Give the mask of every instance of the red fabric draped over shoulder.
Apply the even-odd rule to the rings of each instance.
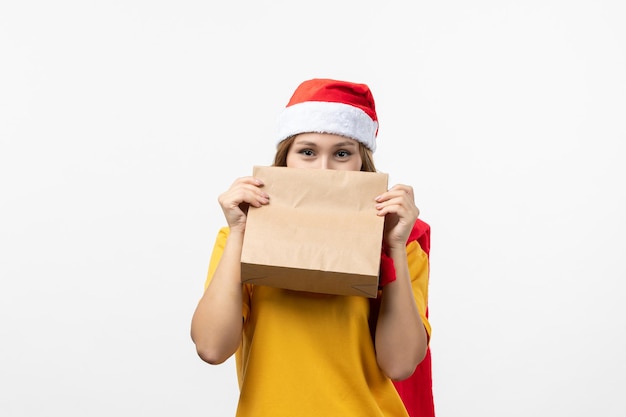
[[[430,347],[428,347],[425,358],[417,367],[414,373],[407,379],[393,382],[410,416],[411,417],[435,417],[432,387],[432,365]],[[429,258],[430,244],[430,226],[426,223],[418,219],[415,224],[407,242],[407,246],[410,242],[416,241]],[[395,280],[395,269],[392,261],[383,248],[381,256],[380,285],[383,286]],[[428,306],[424,315],[428,316]],[[374,326],[375,322],[370,323]]]
[[[434,403],[432,389],[432,367],[430,347],[428,347],[425,358],[417,367],[414,373],[408,378],[404,380],[393,382],[406,407],[408,412],[411,417],[434,417]],[[417,241],[424,252],[429,256],[430,246],[430,226],[426,223],[418,219],[407,242]],[[425,313],[428,318],[428,308]]]

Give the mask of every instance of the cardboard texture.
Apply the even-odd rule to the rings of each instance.
[[[241,259],[242,273],[242,282],[296,290],[330,294],[376,297],[378,285],[384,218],[376,215],[374,198],[388,189],[388,174],[353,171],[321,170],[255,166],[252,174],[265,182],[264,191],[270,195],[270,203],[259,208],[249,207]]]

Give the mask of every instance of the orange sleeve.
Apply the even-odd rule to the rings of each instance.
[[[417,241],[412,241],[407,246],[407,259],[411,278],[414,297],[421,317],[430,339],[431,327],[427,316],[428,300],[429,270],[429,261],[427,253],[421,247]]]

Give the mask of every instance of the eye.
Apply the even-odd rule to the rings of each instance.
[[[308,148],[305,148],[298,151],[298,153],[299,153],[306,156],[313,156],[314,154],[313,150]]]
[[[352,155],[353,154],[349,151],[345,150],[340,150],[336,152],[336,156],[340,158],[346,158]]]

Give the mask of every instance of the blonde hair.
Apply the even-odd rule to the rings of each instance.
[[[273,166],[280,166],[284,167],[287,166],[287,155],[291,146],[294,141],[296,136],[295,135],[285,139],[278,144],[276,154],[275,154]],[[373,172],[377,172],[374,163],[372,151],[359,141],[359,151],[362,161],[362,165],[360,171]]]

